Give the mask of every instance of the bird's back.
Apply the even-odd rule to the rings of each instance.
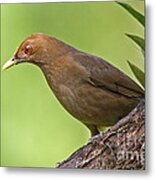
[[[94,56],[84,53],[75,50],[75,51],[66,56],[64,61],[63,57],[57,61],[61,61],[62,65],[60,70],[61,74],[59,83],[57,83],[58,89],[56,93],[55,93],[60,102],[68,112],[81,121],[85,124],[90,124],[108,126],[112,125],[116,122],[122,117],[129,113],[138,103],[140,99],[144,97],[144,92],[140,86],[136,84],[133,80],[109,63],[98,57]],[[55,74],[54,80],[57,75]]]

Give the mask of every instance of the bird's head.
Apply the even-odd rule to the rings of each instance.
[[[5,63],[2,69],[4,70],[9,68],[13,66],[21,63],[26,62],[32,63],[40,66],[44,64],[46,64],[52,61],[52,59],[56,58],[56,56],[59,56],[63,51],[67,51],[63,43],[62,45],[62,42],[48,35],[41,33],[36,33],[31,35],[23,41],[17,50],[17,51],[14,55],[9,61]]]

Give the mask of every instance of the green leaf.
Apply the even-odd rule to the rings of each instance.
[[[145,55],[145,54],[144,50],[141,49],[141,51],[143,55],[144,57]]]
[[[125,9],[134,17],[136,18],[134,19],[137,19],[144,27],[145,23],[145,17],[140,13],[133,8],[129,5],[128,4],[116,1],[117,3]]]
[[[145,75],[143,71],[141,70],[136,66],[131,63],[132,62],[127,61],[133,73],[137,79],[144,88],[145,84]]]
[[[145,49],[145,44],[144,39],[138,36],[129,34],[126,33],[126,36],[133,40],[138,46],[140,46],[144,53]]]

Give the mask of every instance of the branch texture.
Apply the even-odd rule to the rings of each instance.
[[[58,164],[57,168],[78,168],[101,169],[130,169],[141,170],[145,169],[145,112],[145,104],[143,99],[134,110],[112,127],[105,132],[101,132],[100,134],[95,136],[91,138],[88,144],[79,149],[74,153],[66,160]]]

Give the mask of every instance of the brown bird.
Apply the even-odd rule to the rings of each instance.
[[[144,92],[135,82],[122,72],[106,61],[100,58],[80,51],[55,38],[45,34],[37,33],[29,36],[19,47],[13,58],[6,63],[3,67],[4,70],[14,65],[26,62],[34,64],[41,68],[51,89],[60,102],[67,111],[83,123],[90,129],[92,136],[99,133],[98,128],[101,126],[112,126],[121,118],[128,114],[138,103],[144,96]]]

